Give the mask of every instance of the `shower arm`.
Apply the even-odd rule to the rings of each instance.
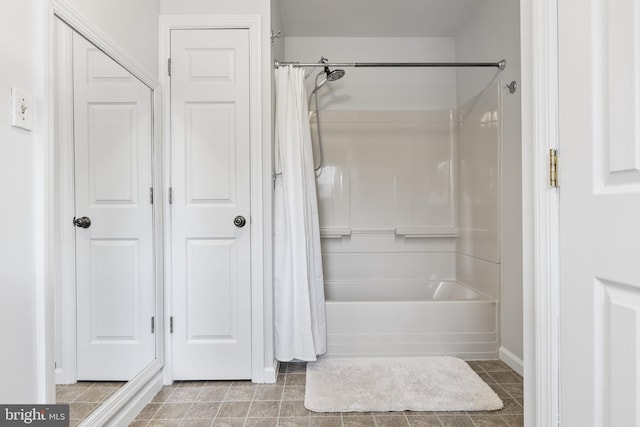
[[[317,63],[317,66],[321,66],[327,62],[329,60],[323,56],[322,55],[320,59]],[[305,80],[313,73],[313,69],[307,72],[309,73],[305,72],[304,78]],[[274,61],[277,62],[279,61]],[[277,68],[279,67],[274,67]],[[311,68],[310,66],[309,68]]]

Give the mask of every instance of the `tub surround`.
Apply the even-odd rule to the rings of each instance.
[[[325,166],[317,179],[326,295],[329,356],[402,355],[453,355],[467,359],[496,359],[499,351],[498,300],[500,286],[499,233],[499,140],[496,135],[499,128],[495,92],[477,98],[463,110],[406,111],[321,111],[321,120]]]

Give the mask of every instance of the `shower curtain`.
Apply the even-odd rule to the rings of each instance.
[[[287,66],[276,69],[276,115],[275,152],[276,174],[274,194],[274,297],[275,319],[275,352],[277,360],[288,361],[295,359],[309,361],[316,360],[316,356],[326,352],[326,322],[316,187],[306,90],[304,86],[304,69]]]

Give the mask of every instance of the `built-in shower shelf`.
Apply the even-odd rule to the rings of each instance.
[[[407,238],[436,237],[459,237],[459,229],[455,227],[397,227],[393,230],[397,236],[402,236]]]
[[[323,238],[337,238],[335,239],[351,236],[352,232],[351,228],[347,227],[320,227],[320,236]]]
[[[320,234],[322,238],[333,238],[337,239],[350,236],[356,234],[372,234],[376,235],[383,234],[391,234],[407,238],[435,238],[450,237],[452,238],[459,237],[459,229],[455,227],[400,227],[390,228],[368,229],[341,227],[320,227]]]

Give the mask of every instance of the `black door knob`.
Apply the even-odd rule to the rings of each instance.
[[[73,222],[74,226],[78,227],[79,228],[89,228],[91,224],[91,219],[87,217],[83,217],[79,218],[74,218]]]
[[[246,219],[242,216],[236,216],[234,219],[234,225],[239,228],[241,228],[245,226],[246,224]]]

